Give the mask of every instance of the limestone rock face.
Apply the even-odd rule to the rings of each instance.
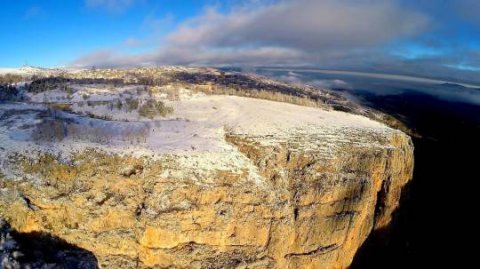
[[[135,146],[97,142],[94,147],[86,143],[87,138],[75,136],[75,150],[68,151],[74,142],[65,135],[61,141],[31,143],[26,139],[19,141],[9,140],[8,131],[29,129],[17,122],[30,113],[42,116],[41,109],[29,107],[21,115],[13,113],[11,108],[1,110],[2,118],[8,120],[8,130],[2,127],[2,147],[5,160],[2,164],[0,203],[1,216],[19,233],[42,232],[47,233],[94,254],[101,268],[345,268],[349,266],[357,250],[373,230],[387,226],[399,202],[402,189],[411,178],[413,166],[413,148],[410,138],[403,133],[360,116],[262,100],[227,96],[206,96],[175,101],[172,119],[148,126],[147,132],[155,138],[148,137]],[[81,124],[69,121],[63,127],[72,131],[71,124]],[[25,151],[20,151],[20,145],[27,146]],[[59,150],[53,154],[51,147]],[[170,141],[164,145],[158,141]],[[168,132],[162,126],[168,126]]]

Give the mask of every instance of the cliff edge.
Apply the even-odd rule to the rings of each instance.
[[[48,234],[93,254],[100,268],[347,268],[358,249],[373,230],[388,227],[393,212],[398,206],[402,189],[412,177],[413,161],[413,147],[410,138],[404,133],[362,116],[315,107],[310,107],[245,97],[209,94],[182,89],[170,99],[168,87],[144,94],[132,85],[113,89],[96,86],[72,86],[66,110],[61,89],[29,93],[26,103],[0,103],[0,154],[2,159],[0,178],[0,215],[16,233],[39,233]],[[131,104],[130,94],[141,97],[136,109]],[[88,100],[97,105],[79,104]],[[148,114],[153,108],[161,113]],[[148,100],[163,101],[151,105]]]

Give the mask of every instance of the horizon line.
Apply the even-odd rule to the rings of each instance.
[[[459,82],[450,80],[446,80],[408,75],[385,73],[380,73],[360,71],[355,71],[332,69],[313,68],[285,67],[271,67],[251,66],[250,68],[268,70],[291,71],[311,72],[334,75],[346,75],[380,79],[415,82],[439,84],[456,84],[467,88],[480,89],[480,85],[473,84],[470,82]],[[62,67],[45,67],[28,65],[24,65],[20,67],[0,67],[0,74],[8,74],[9,71],[14,71],[29,67],[29,68],[48,69],[54,70],[55,69],[75,69],[79,70],[84,69],[92,69],[87,67],[64,66]],[[183,65],[151,65],[153,66],[131,67],[95,67],[95,69],[122,69],[145,68],[174,67],[174,66],[193,67],[216,68],[226,68],[226,67],[211,66],[191,65],[193,66]],[[229,66],[228,68],[246,68],[248,67],[234,66]]]

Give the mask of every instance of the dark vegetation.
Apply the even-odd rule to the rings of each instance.
[[[321,104],[328,104],[335,101],[345,101],[340,94],[333,92],[321,92],[313,88],[297,86],[281,83],[269,83],[247,75],[239,73],[229,73],[223,72],[219,75],[207,73],[197,73],[179,72],[174,75],[174,80],[177,81],[187,82],[194,85],[204,85],[205,83],[209,83],[214,86],[210,88],[214,93],[218,92],[222,92],[227,89],[231,90],[232,94],[248,96],[248,93],[255,94],[255,92],[275,94],[280,94],[300,98],[305,98]]]
[[[246,75],[238,73],[222,73],[219,75],[208,73],[175,72],[169,75],[159,76],[141,74],[132,72],[125,74],[125,78],[70,78],[67,76],[49,77],[41,78],[33,77],[31,82],[27,88],[27,92],[39,93],[50,90],[57,89],[66,89],[68,84],[78,84],[82,85],[97,84],[111,85],[115,86],[134,85],[161,86],[172,83],[184,83],[195,86],[210,84],[212,93],[223,93],[228,89],[231,94],[243,95],[248,96],[249,94],[254,95],[259,92],[264,93],[279,94],[301,98],[307,98],[315,102],[326,104],[334,102],[338,108],[341,105],[333,100],[339,100],[344,101],[340,95],[333,92],[328,94],[311,89],[307,87],[300,87],[277,83],[265,83]]]
[[[158,115],[162,117],[164,117],[168,115],[169,114],[173,113],[173,108],[165,105],[162,101],[157,101],[150,99],[149,98],[138,110],[140,116],[149,118],[153,118]]]
[[[139,103],[138,99],[129,98],[127,99],[126,100],[127,111],[130,112],[134,110],[138,109]]]
[[[7,74],[5,75],[0,75],[0,101],[4,101],[17,100],[21,98],[20,93],[15,85],[17,83],[22,81],[23,79],[21,76],[12,74]]]
[[[0,75],[0,85],[9,85],[17,83],[22,81],[23,79],[23,77],[19,75],[11,74],[6,74],[4,75]]]
[[[0,85],[0,101],[11,101],[19,99],[21,99],[21,95],[19,90],[15,86],[11,85]]]
[[[86,78],[78,79],[74,78],[58,77],[53,77],[39,78],[33,77],[31,83],[27,87],[27,92],[38,93],[51,90],[58,89],[68,90],[68,85],[71,84],[92,85],[95,84],[105,84],[117,86],[121,86],[125,84],[123,79],[116,79],[94,78]]]

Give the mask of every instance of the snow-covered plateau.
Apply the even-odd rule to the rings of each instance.
[[[14,74],[3,87],[0,102],[0,216],[19,232],[47,232],[93,253],[102,268],[175,267],[215,268],[230,267],[233,255],[249,268],[317,268],[348,267],[356,252],[371,231],[388,224],[400,198],[402,188],[411,178],[413,149],[410,138],[403,132],[377,121],[388,117],[352,103],[338,95],[308,86],[290,85],[254,75],[203,68],[166,67],[161,68],[74,70],[28,68],[12,70],[0,69],[0,74]]]

